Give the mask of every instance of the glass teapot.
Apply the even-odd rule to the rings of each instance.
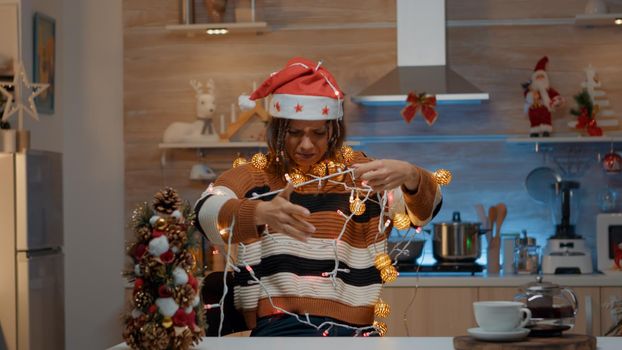
[[[562,287],[556,284],[542,281],[542,276],[536,276],[536,282],[531,282],[521,287],[519,294],[515,295],[514,300],[521,302],[532,312],[532,318],[530,322],[526,327],[531,329],[530,336],[559,336],[563,331],[574,328],[575,318],[578,308],[578,304],[576,295],[571,289]]]

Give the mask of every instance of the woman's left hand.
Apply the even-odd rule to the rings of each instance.
[[[404,161],[388,159],[382,159],[360,164],[353,164],[352,166],[355,170],[355,177],[365,181],[374,191],[379,192],[387,190],[391,190],[402,185],[404,185],[408,190],[413,192],[417,191],[420,178],[419,168],[414,165]]]

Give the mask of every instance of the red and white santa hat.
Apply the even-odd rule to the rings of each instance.
[[[545,73],[546,67],[549,61],[547,56],[544,56],[539,60],[534,68],[534,74],[539,73]]]
[[[269,112],[273,117],[302,120],[328,120],[341,119],[343,115],[343,94],[331,73],[322,67],[321,62],[314,62],[304,58],[297,57],[288,61],[283,69],[274,73],[266,80],[250,95],[250,100],[254,100],[272,95]]]

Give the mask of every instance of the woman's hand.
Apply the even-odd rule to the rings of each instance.
[[[294,189],[293,184],[288,184],[282,192],[270,201],[260,202],[256,208],[255,218],[258,225],[262,225],[267,224],[271,231],[287,234],[298,240],[305,241],[315,231],[315,227],[307,221],[311,214],[307,209],[301,206],[293,204],[289,201],[290,196]]]
[[[398,160],[386,159],[382,159],[360,164],[353,164],[352,166],[355,170],[355,176],[365,182],[376,192],[381,192],[387,190],[391,190],[402,185],[404,185],[410,192],[417,192],[420,178],[419,168],[407,162]]]

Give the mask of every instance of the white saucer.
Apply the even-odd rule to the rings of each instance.
[[[467,330],[468,334],[473,337],[480,340],[495,341],[513,341],[520,340],[524,338],[529,334],[530,330],[525,328],[518,328],[514,330],[510,331],[486,331],[478,327],[479,328],[471,328]]]

